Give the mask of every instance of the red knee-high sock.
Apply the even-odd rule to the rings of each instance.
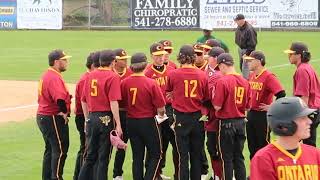
[[[219,177],[219,179],[222,179],[222,164],[221,160],[211,160],[212,167],[214,174],[214,175]]]

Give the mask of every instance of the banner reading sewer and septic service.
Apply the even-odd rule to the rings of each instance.
[[[245,15],[247,21],[251,23],[255,27],[267,28],[284,27],[318,27],[318,19],[319,21],[318,12],[318,0],[200,0],[200,27],[208,27],[208,26],[216,28],[232,28],[237,27],[233,20],[236,15],[240,13]]]
[[[62,0],[17,0],[17,25],[18,29],[62,29]]]

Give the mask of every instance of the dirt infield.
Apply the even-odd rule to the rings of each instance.
[[[29,119],[35,117],[37,108],[37,96],[38,82],[30,81],[16,81],[0,80],[0,123],[8,122],[13,121],[21,121]],[[75,84],[67,84],[68,87],[71,94],[74,96]],[[74,106],[74,102],[72,105]]]

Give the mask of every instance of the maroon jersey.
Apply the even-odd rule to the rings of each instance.
[[[221,77],[217,82],[215,86],[212,91],[212,105],[221,107],[221,109],[216,112],[216,117],[219,119],[241,118],[245,117],[245,111],[250,108],[250,89],[248,81],[238,74],[228,74]]]
[[[76,115],[80,115],[84,113],[83,112],[81,104],[81,96],[82,94],[85,81],[89,74],[89,72],[87,72],[83,74],[78,82],[77,81],[75,92],[75,107],[74,112]]]
[[[320,180],[320,150],[308,145],[301,144],[294,156],[284,149],[275,143],[271,143],[257,152],[251,162],[250,169],[250,179],[259,180]]]
[[[269,71],[265,69],[260,74],[256,75],[255,73],[251,73],[249,78],[249,82],[250,84],[252,97],[251,98],[251,109],[253,110],[260,111],[259,105],[260,107],[261,103],[263,103],[269,105],[272,103],[274,95],[283,90],[284,90],[279,81],[274,74]]]
[[[38,92],[38,107],[37,114],[46,115],[55,115],[59,113],[59,107],[57,104],[57,100],[60,99],[65,101],[67,108],[68,113],[70,113],[71,97],[66,86],[61,74],[53,68],[49,68],[42,76],[41,80],[39,81]]]
[[[128,77],[133,73],[129,67],[127,67],[123,70],[125,71],[121,74],[120,75],[114,68],[114,71],[118,74],[119,74],[121,80],[121,81]]]
[[[170,59],[166,65],[172,67],[173,69],[177,69],[177,67],[175,63],[172,61]]]
[[[202,110],[202,101],[209,99],[208,92],[208,80],[206,74],[202,71],[197,68],[193,67],[183,67],[174,70],[169,74],[168,81],[166,92],[172,92],[173,99],[172,103],[172,107],[178,111],[183,112],[194,112]]]
[[[89,112],[98,112],[111,111],[110,102],[111,101],[116,101],[121,100],[120,82],[120,78],[118,74],[107,68],[98,68],[98,69],[90,73],[85,81],[85,83],[83,91],[81,100],[87,103]]]
[[[154,80],[144,76],[132,74],[131,76],[122,81],[121,86],[122,101],[125,105],[127,109],[128,117],[131,118],[147,118],[154,117],[157,113],[157,108],[165,106],[165,100],[160,88]]]
[[[166,87],[168,79],[168,76],[171,71],[174,70],[172,67],[164,65],[164,68],[162,72],[159,71],[152,66],[148,69],[145,72],[145,76],[156,80],[157,83],[160,87],[163,93],[164,97],[166,97]],[[170,100],[166,98],[166,102],[167,104],[171,104],[171,102]]]
[[[217,67],[214,69],[208,66],[206,70],[209,78],[208,79],[209,97],[212,97],[212,91],[216,84],[217,80],[223,76],[222,74]],[[205,127],[206,131],[212,132],[213,131],[217,131],[218,129],[219,122],[216,117],[214,108],[210,108],[212,109],[209,109],[208,120],[209,121],[205,122]]]
[[[320,82],[318,77],[316,73],[309,63],[302,63],[298,66],[293,78],[294,79],[293,88],[293,92],[295,96],[307,96],[309,97],[308,106],[310,108],[319,109],[320,107]]]

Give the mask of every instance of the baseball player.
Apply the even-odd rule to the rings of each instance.
[[[206,107],[209,109],[208,120],[205,124],[205,129],[207,133],[207,144],[206,142],[208,152],[209,152],[212,167],[213,171],[212,179],[221,179],[222,170],[220,157],[218,153],[217,144],[217,135],[218,127],[219,123],[215,116],[215,111],[211,103]],[[221,54],[225,52],[222,48],[218,47],[214,47],[209,51],[208,56],[208,65],[206,69],[206,71],[208,78],[209,97],[213,96],[212,95],[212,91],[217,81],[222,75],[219,69],[217,61],[217,57]]]
[[[204,53],[202,45],[203,44],[197,43],[193,45],[194,50],[196,54],[196,59],[194,63],[195,66],[201,70],[204,71],[208,63],[208,62],[204,57]]]
[[[196,58],[195,51],[191,45],[185,45],[180,48],[178,55],[178,60],[181,64],[181,68],[175,70],[170,73],[168,77],[167,89],[166,90],[172,98],[172,105],[174,112],[175,121],[173,125],[179,159],[178,174],[177,180],[182,180],[189,179],[189,156],[191,165],[190,174],[190,180],[201,179],[201,169],[200,165],[201,154],[200,152],[203,148],[203,138],[202,133],[204,130],[204,126],[199,121],[201,114],[202,102],[205,101],[208,96],[208,82],[206,74],[199,69],[194,67],[193,65]]]
[[[176,64],[172,61],[170,60],[170,56],[172,53],[174,48],[172,46],[172,42],[168,40],[162,40],[158,42],[163,45],[165,50],[168,53],[164,55],[164,64],[173,68],[174,69],[178,68],[177,67]]]
[[[116,125],[115,129],[121,137],[122,132],[119,114],[118,100],[121,100],[120,82],[120,78],[112,69],[114,65],[116,57],[115,53],[111,50],[105,50],[100,52],[99,58],[101,67],[89,74],[86,80],[81,98],[83,111],[86,119],[87,119],[87,144],[88,152],[83,165],[81,168],[79,175],[79,180],[86,180],[92,178],[92,170],[95,162],[97,161],[96,180],[103,180],[107,179],[109,158],[111,151],[110,133],[114,126],[113,121],[114,119]]]
[[[79,133],[80,139],[80,148],[77,155],[75,168],[74,175],[73,179],[76,180],[78,179],[79,172],[84,160],[85,140],[85,129],[84,131],[85,123],[85,119],[82,108],[81,103],[81,96],[85,80],[90,72],[94,70],[93,62],[93,58],[95,53],[93,51],[87,58],[86,64],[87,70],[88,71],[84,73],[79,80],[76,85],[75,96],[75,107],[74,111],[75,115],[75,121],[77,129]]]
[[[251,89],[252,96],[251,101],[251,108],[247,115],[247,119],[248,121],[246,125],[247,134],[248,146],[250,153],[250,159],[252,159],[254,155],[258,150],[267,145],[270,141],[270,131],[267,123],[267,119],[266,114],[269,106],[272,102],[275,95],[277,99],[284,97],[286,94],[280,82],[275,75],[265,68],[266,60],[264,53],[260,51],[252,51],[250,56],[245,56],[244,60],[248,63],[249,69],[252,72],[249,77],[249,81]]]
[[[293,77],[293,93],[294,95],[302,98],[304,102],[308,105],[309,108],[318,109],[318,114],[312,118],[311,117],[312,122],[311,129],[311,136],[303,141],[304,143],[309,145],[316,146],[317,132],[317,128],[320,122],[319,118],[320,114],[320,82],[317,74],[310,64],[308,63],[311,59],[311,55],[308,49],[307,45],[301,42],[294,42],[289,49],[284,52],[288,54],[290,63],[295,65],[297,68],[295,73]]]
[[[127,59],[131,57],[132,56],[127,55],[127,53],[124,49],[120,48],[115,50],[114,51],[116,55],[116,61],[115,65],[113,69],[120,77],[121,81],[130,76],[132,73],[131,69],[127,67]],[[117,149],[115,157],[113,173],[113,176],[114,180],[121,180],[124,178],[122,177],[123,171],[123,165],[125,158],[125,150],[121,149]],[[123,105],[120,100],[119,107],[119,111],[121,126],[123,133],[122,140],[126,143],[128,142],[127,127],[126,129],[127,121],[127,113]]]
[[[70,111],[71,97],[66,86],[61,73],[67,70],[68,60],[71,56],[66,55],[62,50],[55,50],[49,53],[48,58],[50,67],[48,69],[42,76],[38,88],[38,99],[37,122],[39,128],[43,136],[45,144],[45,149],[43,158],[42,177],[43,180],[53,180],[63,179],[63,171],[64,165],[67,155],[69,144],[69,135],[68,118]]]
[[[209,39],[205,42],[206,43],[200,46],[203,47],[205,54],[205,55],[214,47],[220,47],[222,48],[222,46],[221,41],[220,41],[216,39]],[[229,49],[226,47],[223,48],[224,50],[225,52],[229,52]]]
[[[150,51],[151,57],[153,61],[153,65],[148,69],[145,72],[145,76],[154,79],[160,87],[164,96],[165,96],[166,91],[165,93],[167,82],[168,76],[171,71],[175,69],[169,66],[164,64],[164,56],[167,55],[167,51],[165,50],[163,45],[159,43],[155,43],[150,46]],[[175,138],[173,132],[173,131],[170,127],[173,122],[173,110],[171,104],[171,100],[167,98],[166,99],[166,113],[169,118],[168,120],[160,124],[161,129],[162,141],[162,157],[160,165],[159,172],[160,176],[164,179],[168,179],[169,177],[164,176],[162,170],[165,166],[166,160],[166,153],[169,143],[169,141],[173,148],[172,156],[173,154],[173,160],[175,168],[175,175],[177,174],[178,158],[177,152],[175,148]]]
[[[231,55],[227,53],[222,53],[217,58],[220,70],[223,75],[222,77],[218,79],[212,93],[213,98],[212,103],[216,112],[216,118],[219,119],[218,146],[222,160],[222,179],[227,180],[232,180],[234,171],[236,180],[246,180],[246,173],[244,161],[244,157],[242,153],[246,137],[245,134],[245,111],[250,108],[250,87],[248,81],[235,71],[234,61]]]
[[[127,106],[128,120],[128,130],[132,151],[133,160],[132,167],[132,175],[134,180],[141,180],[145,179],[152,180],[156,179],[157,170],[159,167],[161,156],[161,134],[158,123],[154,117],[157,115],[164,118],[165,112],[165,100],[160,88],[154,80],[144,76],[144,71],[147,65],[147,57],[142,53],[137,53],[132,56],[130,68],[134,72],[131,76],[122,81],[121,86],[121,91],[123,98],[123,103]],[[147,149],[148,159],[145,174],[143,174],[143,165],[145,154],[145,149]],[[161,54],[165,53],[165,51],[161,52],[157,52]]]
[[[270,107],[267,113],[267,118],[272,131],[278,136],[277,140],[258,151],[251,161],[250,170],[250,179],[256,180],[260,179],[275,180],[290,180],[288,179],[297,180],[303,179],[313,180],[320,179],[320,150],[308,145],[300,143],[300,140],[306,139],[310,137],[310,130],[312,122],[308,116],[313,115],[316,111],[316,109],[309,109],[303,100],[297,97],[285,97],[275,101]]]

